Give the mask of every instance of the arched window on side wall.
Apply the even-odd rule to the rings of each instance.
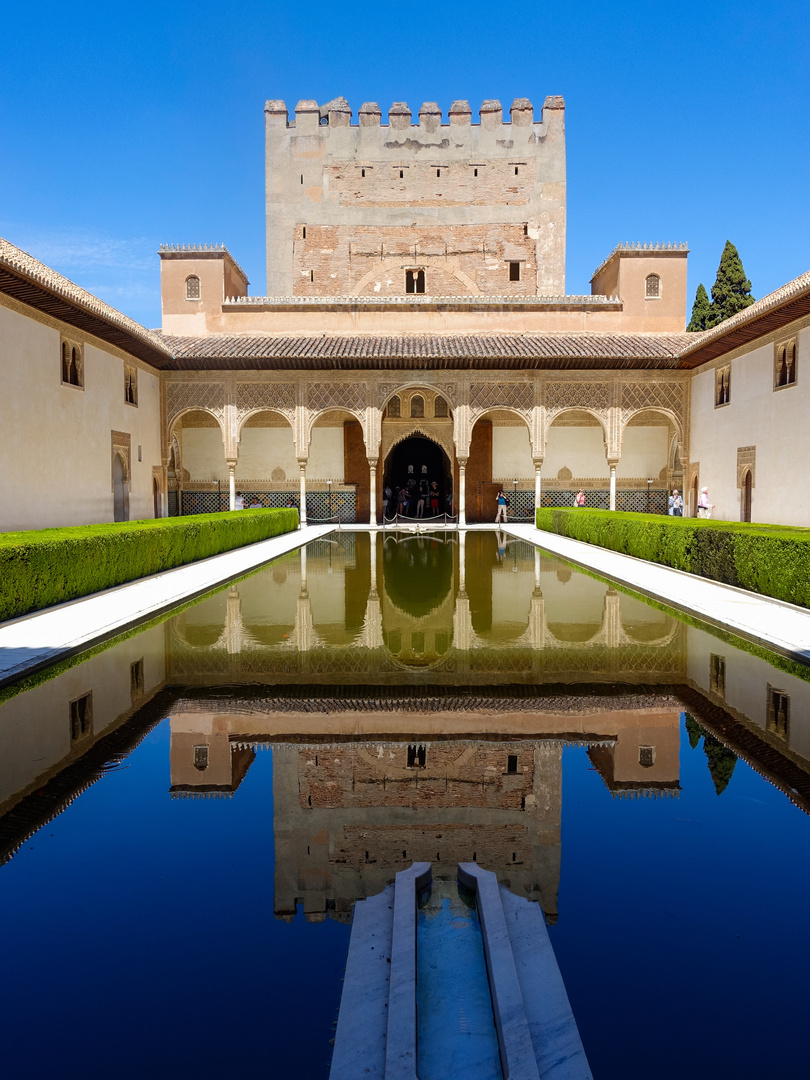
[[[395,395],[388,402],[386,413],[387,417],[392,418],[400,418],[401,414],[401,402],[399,396]]]
[[[186,300],[199,300],[201,297],[201,283],[199,277],[193,275],[186,278]]]
[[[63,341],[61,347],[61,361],[62,383],[70,383],[70,347],[68,343]]]
[[[411,418],[424,418],[425,413],[424,410],[424,398],[419,395],[415,395],[411,400],[411,405],[410,412]]]
[[[435,398],[434,405],[434,418],[444,418],[448,417],[448,406],[446,400],[440,395]]]
[[[645,298],[660,298],[661,294],[661,280],[658,274],[651,274],[646,277],[645,286]]]

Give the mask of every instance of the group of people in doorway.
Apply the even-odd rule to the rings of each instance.
[[[451,511],[442,508],[442,498],[438,481],[429,479],[427,466],[423,465],[418,478],[414,472],[414,466],[409,465],[407,476],[401,485],[386,484],[383,491],[383,517],[390,519],[396,515],[415,518],[436,517],[442,513]]]

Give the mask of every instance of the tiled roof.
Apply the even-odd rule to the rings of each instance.
[[[682,350],[683,366],[695,367],[768,333],[791,321],[810,313],[810,271],[808,271],[753,304],[712,329],[696,334],[687,335],[688,343]]]
[[[87,332],[136,356],[157,367],[166,367],[172,356],[158,333],[150,331],[4,239],[0,237],[0,291]]]
[[[298,369],[488,368],[494,365],[512,369],[570,368],[678,368],[679,354],[690,334],[620,334],[577,332],[542,334],[463,334],[329,335],[308,336],[290,335],[219,334],[202,337],[164,337],[165,345],[173,352],[173,369],[261,368]]]

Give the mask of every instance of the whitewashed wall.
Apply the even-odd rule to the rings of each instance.
[[[524,425],[516,426],[501,426],[493,425],[492,434],[492,480],[529,479],[534,478],[534,467],[532,459],[528,427]]]
[[[130,434],[132,443],[129,506],[129,519],[154,518],[152,467],[161,465],[159,379],[156,371],[139,364],[137,408],[124,401],[124,361],[65,325],[64,334],[73,341],[84,341],[84,389],[61,384],[61,333],[58,325],[47,325],[0,302],[0,434],[3,457],[0,472],[0,531],[113,521],[111,434],[113,430]]]
[[[279,467],[285,471],[287,480],[298,482],[299,471],[291,427],[247,427],[242,430],[236,469],[237,486],[240,481],[270,481],[274,470]],[[182,463],[192,481],[228,480],[228,469],[224,454],[222,435],[218,427],[189,427],[182,431]],[[344,476],[344,435],[342,426],[313,428],[307,468],[307,478],[315,481],[332,480],[342,483]]]
[[[715,373],[712,367],[700,370],[693,379],[691,401],[691,461],[699,464],[699,487],[709,486],[709,499],[716,504],[714,517],[732,521],[740,520],[742,500],[737,484],[737,449],[746,446],[756,446],[755,486],[752,493],[752,521],[810,526],[810,500],[806,495],[810,481],[810,372],[805,365],[810,364],[810,327],[799,333],[796,385],[773,390],[773,341],[756,347],[731,362],[731,399],[728,406],[714,408]],[[779,335],[780,340],[791,336],[789,328]]]

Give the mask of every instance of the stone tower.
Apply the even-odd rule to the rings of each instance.
[[[454,101],[445,122],[436,103],[423,103],[416,124],[406,103],[394,103],[384,125],[378,104],[364,103],[354,125],[349,105],[342,97],[320,107],[315,101],[300,101],[291,120],[283,101],[266,102],[266,206],[268,295],[312,297],[426,294],[436,296],[559,296],[565,294],[565,244],[566,194],[564,100],[547,96],[538,122],[529,99],[515,99],[506,123],[498,100],[484,101],[475,125],[468,101]]]

